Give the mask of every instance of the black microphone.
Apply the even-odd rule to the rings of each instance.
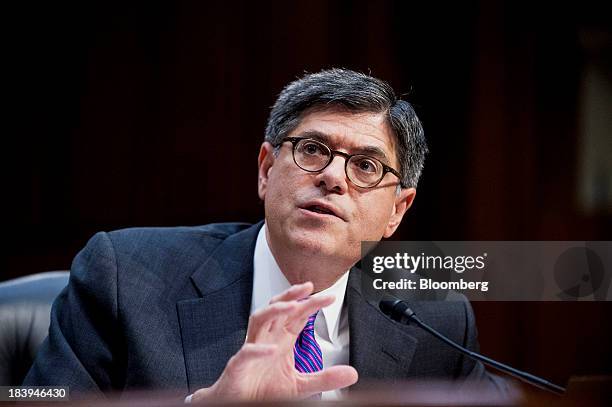
[[[552,392],[556,394],[563,394],[566,389],[532,374],[519,370],[507,365],[470,350],[456,343],[433,328],[421,321],[406,303],[398,299],[382,299],[379,304],[381,311],[395,321],[407,325],[412,322],[442,341],[471,358],[482,362],[487,365],[507,373],[535,386]]]

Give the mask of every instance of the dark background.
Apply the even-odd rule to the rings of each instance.
[[[395,238],[409,240],[612,240],[612,209],[609,200],[586,209],[580,198],[582,91],[585,68],[594,62],[610,75],[612,23],[601,2],[481,2],[345,1],[222,2],[96,1],[25,3],[3,13],[9,29],[3,60],[8,68],[3,155],[5,170],[3,222],[4,243],[0,280],[47,270],[68,269],[72,258],[95,231],[146,225],[192,225],[226,221],[258,221],[264,214],[256,192],[256,160],[270,106],[283,86],[305,72],[341,66],[367,72],[387,80],[414,105],[423,122],[431,149],[416,201]],[[563,384],[571,374],[612,374],[612,303],[475,303],[483,352]]]

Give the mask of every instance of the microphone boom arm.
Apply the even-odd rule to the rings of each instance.
[[[393,300],[388,300],[382,299],[379,305],[382,312],[398,322],[406,324],[413,322],[421,328],[440,340],[471,358],[482,362],[487,365],[516,377],[521,380],[556,394],[564,394],[566,389],[537,376],[531,374],[517,369],[470,350],[456,343],[419,319],[413,311],[402,301],[397,299]]]

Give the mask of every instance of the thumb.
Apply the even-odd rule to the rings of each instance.
[[[329,391],[347,387],[357,382],[358,378],[358,373],[353,367],[344,365],[330,367],[318,372],[312,373],[302,373],[300,376],[300,395],[306,397],[326,391]]]

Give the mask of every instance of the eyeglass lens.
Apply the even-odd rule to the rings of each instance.
[[[320,171],[326,167],[332,160],[332,150],[324,144],[311,139],[303,139],[296,144],[294,150],[294,158],[297,165],[306,171],[315,172]],[[366,187],[373,186],[379,182],[383,175],[383,168],[381,163],[377,160],[365,155],[353,155],[348,160],[345,166],[347,177],[354,183],[359,186]]]

